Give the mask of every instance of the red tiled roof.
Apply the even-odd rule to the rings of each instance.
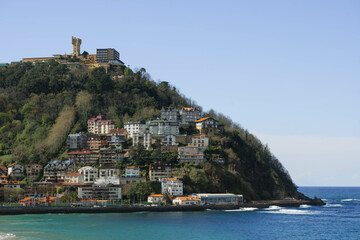
[[[179,179],[173,178],[167,178],[166,181],[181,181]]]
[[[3,175],[0,176],[0,178],[7,178],[7,176],[3,174]]]
[[[153,194],[151,195],[147,196],[149,197],[165,197],[165,195],[159,194]]]
[[[18,201],[21,202],[26,202],[31,200],[35,200],[35,198],[30,197],[26,197]]]
[[[182,201],[200,201],[200,199],[192,197],[177,197],[173,200],[178,199]]]
[[[130,169],[134,169],[138,167],[133,166],[129,166],[125,168]]]
[[[17,164],[18,163],[13,163],[9,165],[7,166],[10,167],[11,167]]]
[[[195,123],[202,122],[208,119],[212,119],[216,121],[218,121],[214,118],[210,117],[205,117],[203,118],[202,118],[198,120],[194,121],[197,122]]]
[[[204,134],[203,132],[202,134],[194,136],[192,137],[195,138],[201,138],[203,136],[207,137],[206,136],[205,132]]]

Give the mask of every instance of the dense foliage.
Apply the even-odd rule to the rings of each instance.
[[[125,66],[109,69],[107,73],[102,67],[90,72],[78,69],[71,69],[54,61],[32,65],[28,63],[19,63],[0,70],[0,153],[4,165],[12,162],[45,164],[53,158],[66,158],[66,135],[80,131],[86,131],[88,118],[93,117],[100,113],[116,122],[117,127],[122,127],[124,121],[153,119],[159,116],[161,107],[178,107],[189,106],[189,101],[178,93],[175,87],[171,86],[166,82],[155,83],[144,69],[133,71]],[[214,153],[224,158],[226,163],[222,164],[210,161],[202,166],[182,166],[176,163],[176,153],[162,154],[156,146],[153,151],[146,151],[138,148],[134,156],[134,161],[144,169],[153,161],[165,161],[172,162],[178,174],[183,176],[186,187],[184,192],[229,192],[242,193],[249,199],[269,199],[300,196],[287,172],[279,162],[261,142],[253,135],[233,123],[227,118],[210,110],[208,114],[218,119],[224,127],[222,135],[217,139],[212,140],[209,148],[205,153],[211,157]],[[189,127],[180,129],[182,133],[195,134],[197,129]],[[148,185],[144,186],[144,192],[148,193]]]

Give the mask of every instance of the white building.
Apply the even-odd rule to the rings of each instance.
[[[126,129],[129,136],[129,137],[133,138],[134,133],[145,133],[146,126],[145,121],[129,121],[124,123],[124,128]]]
[[[209,138],[204,134],[200,134],[202,135],[193,136],[192,139],[192,145],[196,146],[200,148],[203,148],[204,149],[208,147],[209,143]]]
[[[102,200],[121,200],[122,196],[121,187],[117,186],[112,186],[108,187],[105,185],[92,185],[94,186],[86,187],[79,187],[78,190],[78,197],[81,198],[95,199]]]
[[[88,119],[88,132],[95,134],[108,134],[111,130],[115,128],[115,122],[111,120],[105,120],[105,117],[101,115],[99,115],[95,118]]]
[[[192,196],[200,199],[202,205],[203,204],[208,204],[223,205],[225,204],[236,205],[243,202],[243,196],[229,193],[199,193],[197,194],[193,194]]]
[[[79,169],[78,172],[79,173],[84,175],[84,183],[91,183],[95,182],[98,177],[98,169],[90,166],[86,166]]]
[[[84,175],[80,173],[76,172],[72,172],[74,173],[69,173],[65,174],[64,179],[64,183],[67,184],[73,184],[84,183]]]
[[[103,166],[99,168],[99,177],[95,182],[96,185],[107,184],[119,185],[120,184],[119,173],[120,172],[119,167],[111,166]]]
[[[179,145],[176,142],[176,136],[174,135],[167,135],[163,137],[161,141],[162,146],[163,145],[170,146]]]
[[[149,203],[158,204],[164,203],[166,202],[165,197],[165,195],[159,194],[151,194],[153,195],[149,195],[148,198],[147,202]]]
[[[176,121],[158,120],[153,120],[148,122],[149,128],[150,133],[156,135],[179,135],[179,123]]]
[[[171,178],[165,178],[161,180],[161,190],[162,194],[168,194],[172,196],[179,196],[183,195],[183,183],[179,179]]]
[[[22,165],[17,163],[13,163],[8,166],[8,176],[15,178],[22,178],[24,175],[24,169]]]
[[[132,166],[128,166],[127,168],[126,166],[125,173],[125,177],[138,177],[140,173],[140,171],[138,167]]]
[[[179,112],[181,120],[181,124],[187,124],[193,122],[194,122],[202,117],[202,113],[200,109],[201,108],[193,107],[185,107],[181,109],[180,110]]]
[[[174,206],[175,205],[200,205],[200,199],[193,197],[178,197],[174,198],[172,202]]]
[[[151,145],[152,136],[148,130],[144,130],[146,131],[143,133],[134,133],[132,138],[133,140],[133,146],[137,146],[138,144],[142,144],[146,150],[150,149]]]

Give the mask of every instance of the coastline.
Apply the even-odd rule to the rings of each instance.
[[[121,213],[144,212],[158,212],[187,211],[204,211],[209,209],[214,210],[232,210],[242,208],[249,208],[249,207],[262,209],[263,208],[267,208],[275,205],[281,207],[299,207],[302,205],[321,206],[325,204],[320,199],[308,201],[306,200],[282,200],[260,201],[239,204],[237,205],[204,205],[182,206],[128,206],[106,207],[37,207],[0,207],[0,215],[11,215],[34,214],[60,214],[83,213]]]

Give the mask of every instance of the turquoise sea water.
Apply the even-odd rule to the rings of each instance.
[[[360,188],[330,187],[300,187],[300,191],[311,197],[315,196],[323,198],[328,205],[321,207],[302,206],[298,208],[282,208],[274,206],[264,210],[254,209],[242,209],[227,211],[183,212],[151,213],[146,212],[136,213],[108,214],[53,214],[9,216],[0,216],[0,239],[119,239],[164,239],[168,240],[175,239],[295,239],[360,239]]]

